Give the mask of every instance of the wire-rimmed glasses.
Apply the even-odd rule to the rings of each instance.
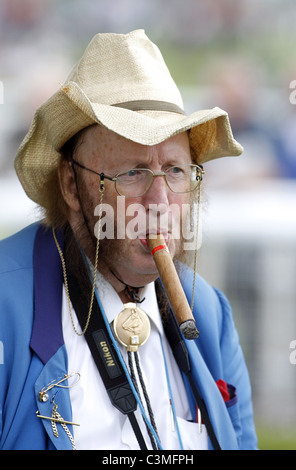
[[[161,172],[154,172],[150,169],[146,168],[133,168],[127,171],[120,172],[113,177],[107,176],[106,174],[97,172],[84,166],[72,158],[72,163],[80,167],[97,175],[102,179],[107,179],[114,182],[117,193],[121,196],[134,198],[143,196],[150,188],[154,180],[154,178],[159,176],[164,177],[167,185],[172,192],[181,194],[194,191],[199,185],[202,179],[204,172],[201,166],[193,164],[188,164],[172,166]]]

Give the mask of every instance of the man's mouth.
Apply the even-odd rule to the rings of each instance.
[[[139,239],[141,243],[145,250],[145,251],[150,252],[150,251],[147,240],[147,236],[149,235],[153,237],[154,236],[156,237],[157,234],[161,233],[167,245],[169,244],[171,234],[167,232],[163,232],[159,231],[160,232],[148,232],[145,238],[143,236],[139,236]]]

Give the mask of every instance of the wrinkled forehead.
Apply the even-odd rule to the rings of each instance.
[[[81,132],[76,144],[73,156],[82,163],[88,165],[92,168],[98,168],[102,171],[108,171],[117,172],[123,168],[128,169],[133,166],[137,166],[142,163],[148,166],[156,161],[160,164],[164,164],[168,162],[174,163],[187,163],[191,162],[191,157],[188,133],[184,132],[170,138],[159,144],[148,146],[129,140],[99,125],[95,125],[87,128]]]

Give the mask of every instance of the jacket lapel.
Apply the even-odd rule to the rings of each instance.
[[[45,418],[40,418],[53,446],[58,450],[70,450],[74,449],[73,428],[71,424],[72,420],[72,411],[69,390],[69,384],[66,378],[68,373],[67,368],[67,355],[65,347],[63,345],[47,363],[44,367],[35,384],[35,397],[39,416],[44,416]],[[46,418],[50,418],[61,419],[68,423],[61,425],[61,424]],[[59,386],[60,379],[64,381],[60,384],[64,387]]]
[[[49,360],[64,343],[62,331],[61,314],[63,280],[61,263],[51,230],[41,225],[37,231],[35,240],[33,257],[34,277],[34,304],[35,313],[34,322],[30,346],[44,364]],[[62,234],[58,234],[59,243],[63,246],[63,239]]]
[[[33,256],[34,276],[34,321],[30,347],[42,362],[44,366],[35,384],[35,396],[38,414],[50,418],[55,411],[66,421],[72,422],[72,413],[69,392],[68,388],[62,388],[58,386],[51,386],[68,375],[67,355],[63,339],[61,315],[63,278],[60,258],[50,229],[40,225],[36,233]],[[54,448],[59,449],[73,449],[69,435],[59,422],[55,426],[50,419],[40,418]],[[63,233],[57,233],[59,244],[63,249]],[[72,425],[67,425],[68,429],[72,436]],[[64,381],[62,385],[68,387],[68,382]]]

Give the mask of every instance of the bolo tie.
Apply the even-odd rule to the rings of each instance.
[[[124,304],[124,309],[118,314],[113,323],[113,327],[114,333],[118,341],[126,348],[131,379],[137,392],[143,407],[142,395],[144,398],[151,425],[159,440],[157,428],[155,421],[153,412],[141,368],[138,350],[148,339],[150,334],[150,321],[148,315],[137,305],[142,303],[146,299],[139,296],[139,288],[130,286],[125,283],[113,273],[112,273],[121,283],[125,285],[125,293],[130,302]],[[157,450],[158,448],[155,438],[144,420],[153,450]],[[139,385],[142,392],[140,393]],[[137,380],[137,374],[139,380]]]

